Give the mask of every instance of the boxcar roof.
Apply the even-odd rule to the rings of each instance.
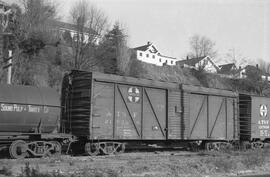
[[[124,84],[128,84],[136,86],[141,86],[158,88],[167,89],[178,89],[176,90],[182,89],[187,92],[194,93],[202,94],[215,95],[222,96],[237,97],[238,93],[232,91],[219,89],[209,88],[198,86],[189,85],[185,85],[180,83],[170,82],[160,81],[148,79],[130,77],[126,76],[122,76],[111,74],[106,74],[98,72],[77,71],[77,72],[81,72],[92,73],[92,76],[95,81],[99,81],[106,82]],[[76,70],[71,71],[76,73]]]
[[[182,88],[185,92],[187,92],[201,94],[213,95],[222,96],[237,97],[239,93],[231,91],[227,90],[211,88],[202,87],[198,86],[188,85],[184,85],[183,83]]]
[[[176,83],[159,81],[148,79],[137,78],[125,76],[121,76],[117,75],[100,73],[96,72],[92,72],[93,78],[96,81],[110,82],[124,84],[128,84],[138,86],[142,86],[158,88],[167,89],[179,89],[181,88],[181,84],[180,83]]]
[[[250,93],[240,92],[239,95],[241,95],[253,97],[261,97],[270,98],[269,96],[259,95],[254,93]]]

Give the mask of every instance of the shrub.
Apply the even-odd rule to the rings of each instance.
[[[39,167],[37,166],[34,168],[30,166],[29,162],[28,162],[24,164],[26,165],[21,169],[21,174],[17,176],[20,177],[63,177],[65,176],[58,173],[55,172],[51,174],[47,173],[42,173],[39,171]]]
[[[264,165],[265,164],[267,155],[265,155],[265,151],[260,149],[255,149],[257,150],[253,150],[249,151],[246,153],[242,155],[241,160],[242,164],[243,164],[248,168],[255,168],[256,166],[260,166],[259,167]]]
[[[118,172],[113,169],[89,169],[85,168],[87,169],[83,169],[81,173],[77,175],[71,177],[118,177],[120,176]]]
[[[4,165],[0,171],[0,173],[1,175],[10,176],[12,175],[12,173],[11,169],[5,166]]]
[[[237,166],[235,161],[233,160],[228,156],[222,156],[220,157],[208,158],[203,162],[215,168],[214,170],[218,172],[225,172],[227,173],[237,168],[235,167]]]

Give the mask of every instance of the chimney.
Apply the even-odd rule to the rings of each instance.
[[[256,68],[259,69],[259,66],[260,65],[256,64]]]
[[[186,59],[187,60],[189,60],[189,56],[187,54]]]
[[[151,42],[149,41],[148,40],[147,45],[151,45]]]

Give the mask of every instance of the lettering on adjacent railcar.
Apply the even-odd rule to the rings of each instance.
[[[46,106],[44,106],[44,113],[48,113],[49,112],[49,108]]]
[[[22,112],[27,110],[26,105],[11,104],[3,104],[2,102],[1,107],[0,111],[1,110],[3,112]]]
[[[270,121],[268,120],[266,119],[268,119],[267,114],[268,114],[268,110],[267,105],[263,104],[261,104],[259,110],[260,117],[263,119],[258,120],[258,124],[259,136],[264,137],[270,137],[270,124],[269,126]]]
[[[269,123],[270,121],[268,120],[259,120],[258,123],[258,127],[260,136],[265,137],[269,137],[270,135],[270,128]]]
[[[267,130],[263,129],[265,130],[260,130],[260,136],[264,136],[265,138],[265,136],[269,137],[270,135],[269,130]]]
[[[139,88],[135,87],[129,87],[128,90],[128,101],[132,103],[139,103],[140,101],[140,92]]]
[[[28,105],[28,112],[39,113],[40,111],[40,107],[38,106]]]
[[[2,103],[0,105],[0,111],[3,112],[24,112],[35,113],[39,113],[43,111],[44,114],[49,113],[49,108],[47,106],[41,107],[43,106],[31,105],[14,104],[10,104]]]

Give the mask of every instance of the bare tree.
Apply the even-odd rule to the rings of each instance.
[[[95,47],[102,35],[106,27],[107,23],[107,18],[103,12],[92,4],[85,0],[80,0],[73,5],[70,12],[72,23],[75,24],[76,28],[74,36],[72,36],[71,44],[72,48],[72,54],[74,59],[74,63],[73,68],[77,69],[88,68],[92,66],[96,61],[92,61],[95,59],[91,53]]]
[[[195,35],[190,38],[190,43],[191,51],[189,55],[192,57],[196,58],[206,56],[215,57],[217,53],[218,52],[214,49],[215,45],[215,42],[214,42],[210,39],[205,36]]]
[[[261,59],[259,60],[258,61],[260,70],[265,73],[266,73],[270,74],[270,63],[265,61]]]
[[[55,6],[47,0],[22,0],[20,5],[14,5],[14,8],[16,8],[16,18],[13,24],[11,22],[10,31],[13,35],[13,72],[12,79],[13,83],[28,85],[36,85],[36,81],[41,80],[36,78],[41,72],[37,67],[42,63],[44,66],[43,74],[46,74],[46,67],[51,64],[50,62],[51,58],[47,57],[40,57],[40,51],[45,48],[46,45],[56,45],[60,38],[60,36],[52,27],[51,22],[56,19],[56,13]],[[22,7],[24,9],[19,9]]]
[[[237,65],[235,66],[242,66],[247,64],[248,62],[248,61],[247,57],[242,56],[235,48],[231,48],[233,49],[229,49],[227,53],[225,55],[225,62],[229,63],[233,63]]]

